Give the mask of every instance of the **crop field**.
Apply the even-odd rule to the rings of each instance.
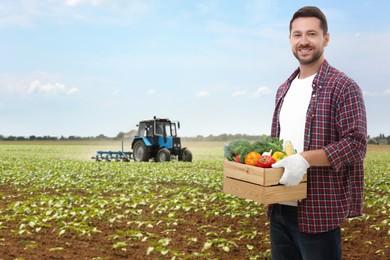
[[[223,143],[203,142],[193,142],[185,144],[192,152],[194,159],[193,163],[179,162],[154,163],[118,162],[96,162],[90,159],[99,150],[121,150],[120,143],[58,142],[43,143],[27,142],[23,143],[9,142],[0,142],[0,260],[17,259],[197,259],[270,259],[269,223],[265,213],[265,206],[248,200],[241,199],[222,193],[223,161]],[[349,219],[342,227],[343,259],[389,259],[390,253],[390,146],[370,146],[365,163],[365,214],[359,218]]]

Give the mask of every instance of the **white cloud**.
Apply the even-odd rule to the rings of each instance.
[[[272,93],[271,89],[269,87],[263,86],[261,87],[259,87],[255,93],[255,95],[253,96],[257,97],[261,97]]]
[[[157,92],[153,89],[149,89],[146,93],[147,96],[150,96],[155,94]]]
[[[363,96],[368,97],[373,97],[377,96],[377,93],[372,91],[363,91]]]
[[[205,97],[210,95],[210,93],[206,91],[201,91],[199,92],[194,96],[199,97]]]
[[[68,88],[64,85],[60,83],[51,83],[43,84],[38,80],[34,80],[30,85],[28,88],[27,93],[30,94],[39,93],[47,95],[56,95],[60,94],[71,95],[76,93],[80,90],[77,88]]]
[[[78,93],[79,91],[79,89],[77,88],[72,88],[68,90],[66,94],[68,95],[72,95]]]
[[[66,5],[71,6],[77,6],[83,4],[89,4],[93,6],[96,6],[100,4],[104,3],[104,0],[66,0],[65,3]]]
[[[363,96],[366,97],[377,97],[382,95],[386,96],[390,95],[390,89],[387,89],[382,92],[381,93],[373,91],[363,91]]]
[[[70,6],[74,6],[78,5],[84,1],[80,0],[66,0],[65,3],[65,4]]]
[[[247,92],[245,91],[236,91],[232,93],[233,98],[234,97],[246,95]]]
[[[63,83],[59,83],[65,79],[60,75],[50,74],[44,71],[35,71],[31,73],[19,75],[15,74],[0,74],[0,92],[4,95],[24,95],[41,94],[49,96],[62,95],[74,95],[80,91],[77,87],[68,87]]]

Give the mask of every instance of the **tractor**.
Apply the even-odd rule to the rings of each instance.
[[[192,162],[192,153],[186,148],[181,148],[181,139],[177,135],[177,131],[180,127],[180,122],[173,122],[166,118],[158,118],[154,117],[153,119],[141,121],[138,125],[138,131],[132,142],[133,157],[135,161],[149,161],[152,157],[158,162],[170,161],[171,159],[176,157],[179,161],[185,161]]]
[[[127,152],[123,151],[123,143],[122,146],[122,152],[98,151],[96,157],[91,157],[99,161],[103,159],[108,160],[114,159],[117,161],[121,160],[126,161],[130,161],[130,159],[134,159],[136,161],[146,162],[152,159],[157,162],[164,162],[171,161],[171,159],[176,159],[180,161],[188,162],[192,162],[192,153],[185,147],[181,147],[181,139],[177,135],[177,131],[180,127],[180,122],[173,122],[166,118],[157,118],[155,115],[153,119],[143,120],[137,125],[138,131],[131,144],[132,152]]]

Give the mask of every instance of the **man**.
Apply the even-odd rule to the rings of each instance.
[[[308,6],[300,9],[294,14],[290,22],[290,33],[289,38],[293,54],[299,62],[299,67],[279,88],[276,95],[276,103],[272,125],[272,136],[276,136],[285,141],[290,140],[298,152],[274,164],[275,168],[283,167],[285,171],[279,183],[289,186],[297,185],[302,179],[303,175],[307,172],[307,198],[301,201],[289,201],[269,206],[268,211],[271,221],[270,227],[272,259],[316,259],[341,259],[341,243],[340,226],[345,218],[358,216],[362,214],[364,168],[363,163],[367,146],[367,128],[365,107],[362,92],[356,82],[330,65],[324,58],[324,48],[328,45],[330,37],[325,16],[317,7]]]

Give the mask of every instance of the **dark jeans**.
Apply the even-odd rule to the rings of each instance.
[[[340,227],[327,232],[316,234],[310,234],[299,232],[298,227],[297,208],[292,206],[288,206],[276,204],[271,219],[270,233],[271,239],[271,244],[272,260],[292,260],[296,259],[313,260],[319,260],[323,259],[330,260],[337,260],[341,259],[341,242]]]

